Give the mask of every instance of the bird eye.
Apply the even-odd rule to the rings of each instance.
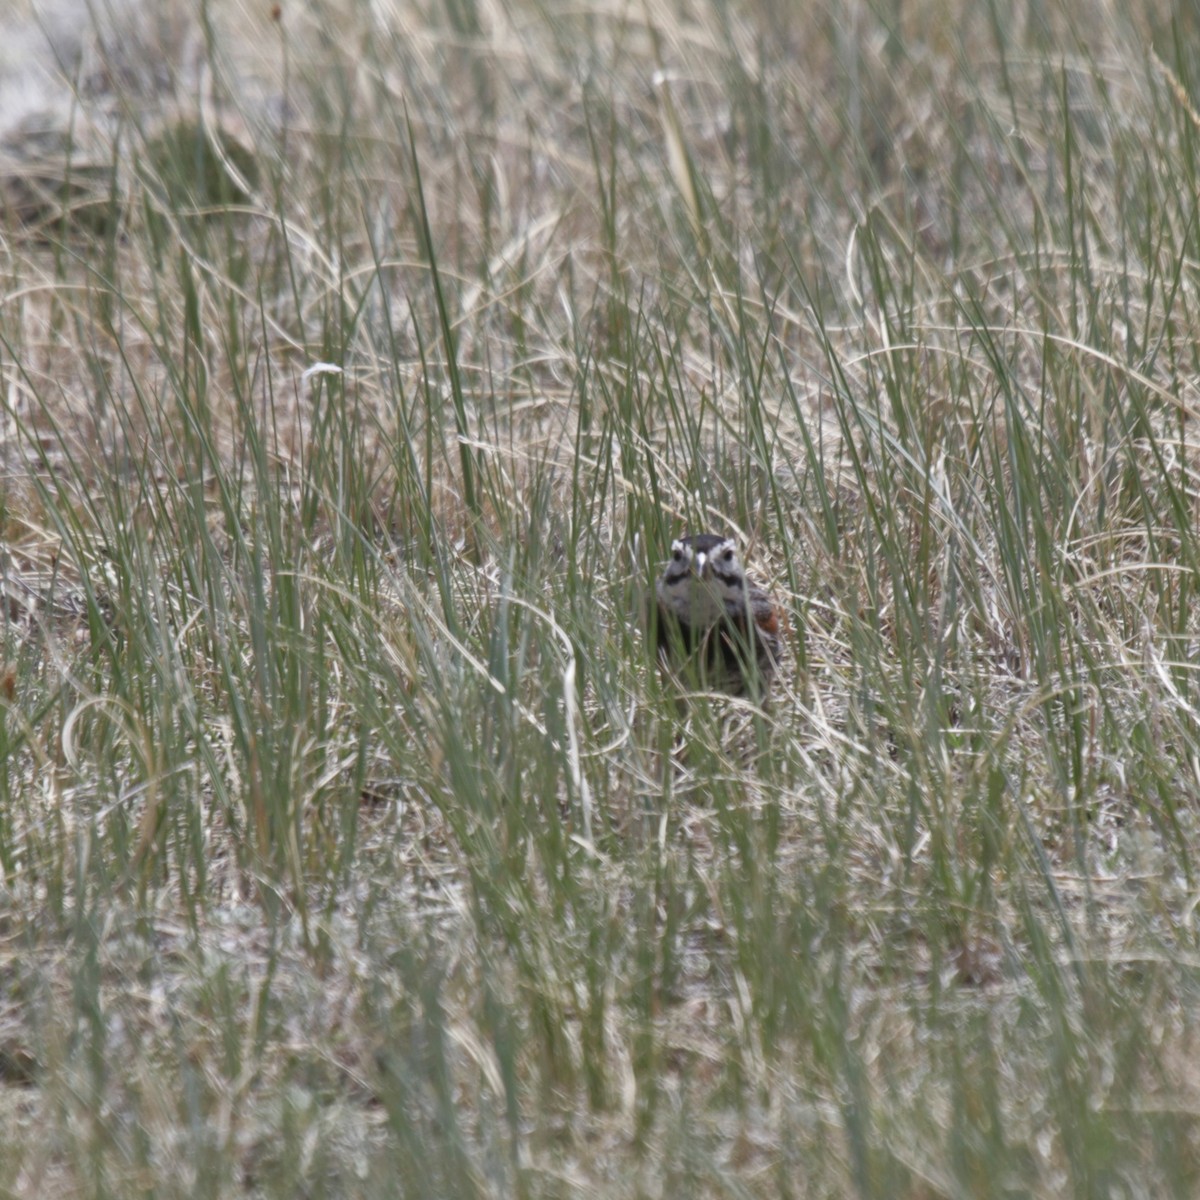
[[[728,563],[732,561],[734,553],[732,548],[726,548],[721,555],[722,562]]]
[[[672,549],[672,560],[677,562],[681,560],[683,556],[682,548],[678,546],[674,546]]]

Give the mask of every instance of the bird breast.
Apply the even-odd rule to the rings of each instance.
[[[705,629],[714,625],[738,611],[723,594],[721,589],[710,582],[687,578],[672,586],[660,581],[657,588],[660,604],[682,622],[695,629]]]

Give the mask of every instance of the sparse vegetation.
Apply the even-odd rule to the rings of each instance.
[[[6,11],[0,152],[0,1193],[17,1196],[794,1197],[1191,1197],[1200,1192],[1200,942],[1200,542],[1200,349],[1200,28],[1187,5],[896,0],[889,4],[366,3],[15,3]],[[666,545],[684,527],[736,531],[791,613],[790,667],[768,714],[716,697],[679,707],[644,646],[638,617]]]

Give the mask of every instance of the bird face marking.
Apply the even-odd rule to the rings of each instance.
[[[706,533],[677,539],[671,546],[671,559],[658,585],[659,601],[681,619],[696,628],[707,628],[744,606],[745,578],[733,540]]]

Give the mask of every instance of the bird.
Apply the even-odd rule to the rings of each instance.
[[[656,638],[659,659],[668,668],[691,667],[701,686],[730,695],[763,701],[782,660],[785,623],[780,605],[743,569],[734,538],[708,533],[683,536],[672,542],[671,555],[656,584],[657,611]]]

